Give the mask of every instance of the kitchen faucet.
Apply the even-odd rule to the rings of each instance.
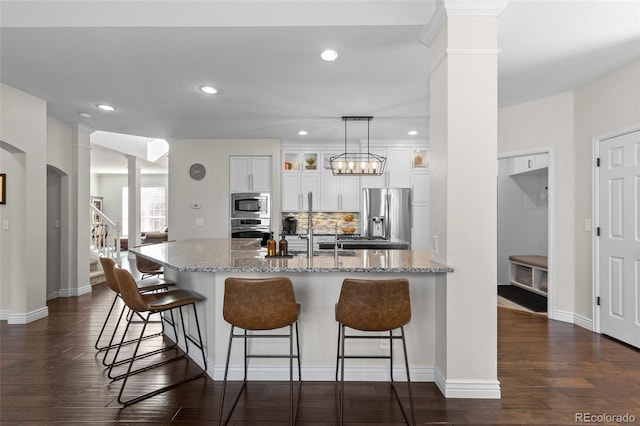
[[[313,203],[313,199],[312,192],[308,192],[308,216],[307,239],[307,257],[312,259],[313,255],[313,222],[312,217]]]

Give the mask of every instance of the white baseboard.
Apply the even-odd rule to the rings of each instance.
[[[593,320],[588,318],[581,315],[570,312],[558,310],[554,310],[553,315],[553,319],[556,320],[573,324],[577,325],[590,331],[593,331]]]
[[[7,321],[9,316],[9,310],[0,310],[0,321]]]
[[[8,324],[27,324],[40,319],[48,317],[48,309],[46,306],[35,310],[28,313],[8,313],[7,318]]]
[[[443,395],[447,398],[463,398],[486,399],[501,399],[501,394],[500,385],[499,381],[471,380],[447,380],[439,369],[435,369],[435,382]]]
[[[283,359],[280,364],[272,365],[251,363],[248,372],[248,379],[259,381],[283,381],[289,379],[289,371],[288,362]],[[389,381],[390,377],[388,367],[362,367],[345,365],[345,381]],[[303,366],[301,373],[304,381],[335,381],[335,365],[326,366]],[[410,366],[411,380],[417,382],[434,382],[434,368],[430,366]],[[207,358],[207,373],[213,380],[223,380],[225,363],[215,364]],[[244,373],[242,364],[233,364],[229,366],[228,380],[242,380]],[[189,357],[203,369],[204,363],[200,351],[190,344],[190,349]],[[394,366],[394,379],[400,381],[406,381],[405,369],[403,365]],[[171,327],[165,327],[165,334],[169,339],[175,342],[175,336]],[[179,348],[185,350],[184,339],[180,338]],[[297,377],[297,362],[294,358],[294,377]]]
[[[58,292],[58,297],[75,297],[91,293],[92,290],[91,285],[87,285],[82,287],[77,288],[59,289]]]
[[[272,365],[250,363],[248,374],[248,380],[267,381],[283,381],[289,379],[289,372],[288,361],[282,360],[282,364]],[[382,367],[358,367],[345,365],[345,381],[366,381],[383,382],[391,380],[388,368]],[[325,366],[303,366],[301,372],[303,381],[335,381],[335,365]],[[427,366],[411,366],[410,373],[412,382],[434,382],[434,368]],[[234,364],[229,367],[228,380],[243,380],[243,366],[239,364]],[[211,362],[208,373],[214,380],[222,380],[224,376],[224,364],[215,365],[211,368]],[[394,366],[394,380],[401,381],[407,381],[403,365]],[[294,358],[294,378],[297,377],[297,362]]]

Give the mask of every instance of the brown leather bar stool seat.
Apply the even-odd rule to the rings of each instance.
[[[166,391],[184,383],[206,376],[207,365],[196,307],[196,303],[205,300],[203,296],[195,292],[183,289],[179,289],[158,293],[141,293],[133,276],[126,270],[119,268],[114,268],[113,272],[119,287],[121,296],[128,308],[143,318],[143,325],[136,341],[132,356],[127,359],[127,372],[117,376],[112,376],[112,370],[116,363],[112,363],[109,370],[109,375],[114,381],[123,379],[118,398],[118,402],[126,406],[146,399]],[[146,359],[143,367],[133,369],[135,362],[140,360],[138,353],[146,328],[149,323],[152,314],[168,312],[172,313],[174,309],[178,309],[180,314],[181,328],[184,339],[185,351],[169,359],[165,358],[151,365]],[[202,371],[186,377],[147,393],[127,400],[122,399],[129,377],[182,359],[187,359],[189,351],[189,341],[200,350],[204,366]],[[182,309],[191,306],[195,322],[198,340],[193,339],[187,332]],[[153,354],[158,354],[174,348],[180,341],[180,335],[175,321],[171,321],[176,339],[176,344],[145,354],[144,359]],[[116,361],[122,348],[125,337],[131,324],[129,320],[115,355]]]
[[[103,365],[108,365],[106,361],[109,350],[115,348],[114,340],[119,326],[126,309],[126,304],[124,304],[113,330],[109,343],[105,345],[101,344],[102,337],[116,305],[117,301],[121,298],[118,284],[113,273],[116,264],[113,259],[105,257],[100,257],[100,261],[102,266],[107,284],[115,295],[112,303],[95,343],[95,348],[100,352],[104,351]],[[147,279],[135,281],[140,292],[151,292],[164,291],[176,284],[172,281],[158,278],[147,278]],[[127,345],[135,341],[133,340],[123,342]]]
[[[145,258],[137,254],[134,254],[136,263],[136,269],[142,274],[141,278],[145,278],[162,275],[164,272],[163,265]],[[146,246],[151,244],[143,244],[133,247],[136,248]]]
[[[293,400],[293,358],[297,359],[298,367],[298,382],[301,383],[299,339],[298,323],[299,307],[296,301],[291,279],[284,277],[262,278],[236,278],[230,277],[225,280],[225,286],[223,306],[223,317],[231,326],[218,419],[218,425],[227,423],[247,383],[248,359],[253,358],[289,358],[289,419],[291,425],[295,424],[295,416]],[[235,338],[244,339],[244,376],[242,385],[235,398],[231,409],[223,421],[224,400],[225,396],[232,343]],[[289,355],[267,354],[248,354],[248,340],[253,338],[268,339],[289,339]],[[281,329],[287,327],[289,333],[260,333],[265,331]],[[293,349],[293,328],[294,324],[296,337],[296,354]],[[233,334],[236,327],[244,330],[241,334]],[[257,332],[249,335],[248,331]]]
[[[335,313],[338,324],[338,346],[336,366],[336,382],[340,371],[338,410],[339,424],[343,425],[344,405],[344,359],[389,359],[392,390],[400,406],[402,413],[407,424],[416,425],[408,362],[404,328],[411,318],[411,310],[409,284],[408,279],[370,280],[346,278],[343,282]],[[407,414],[398,394],[393,377],[393,339],[401,339],[403,348],[411,414],[411,419]],[[389,339],[390,355],[359,355],[349,356],[345,355],[345,342],[350,339]],[[363,333],[345,334],[346,328],[367,332],[388,332],[388,335],[363,335]],[[397,329],[401,330],[399,336],[392,333]]]

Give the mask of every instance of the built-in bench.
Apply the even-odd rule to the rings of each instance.
[[[513,255],[509,257],[510,265],[510,283],[533,292],[547,296],[548,287],[548,260],[547,256],[535,255]]]

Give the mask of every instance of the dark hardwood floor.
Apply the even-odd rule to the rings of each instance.
[[[25,325],[10,325],[0,321],[0,421],[2,425],[101,424],[214,424],[216,419],[221,384],[208,378],[197,380],[145,401],[123,408],[116,401],[120,383],[109,383],[93,345],[112,298],[112,292],[104,285],[99,285],[90,294],[75,298],[60,298],[49,302],[50,317]],[[576,424],[576,413],[620,415],[629,414],[640,424],[640,351],[570,324],[552,321],[541,316],[499,308],[499,349],[498,372],[502,388],[502,400],[444,399],[433,383],[414,383],[414,390],[418,424]],[[345,419],[348,424],[403,424],[402,415],[395,403],[388,383],[359,383],[348,384]],[[288,387],[286,383],[251,382],[229,423],[233,425],[267,425],[286,424]],[[314,425],[336,425],[334,384],[329,382],[305,382],[302,387],[297,424]],[[193,367],[188,363],[177,363],[154,371],[152,375],[138,379],[133,388],[134,392],[165,381]]]

